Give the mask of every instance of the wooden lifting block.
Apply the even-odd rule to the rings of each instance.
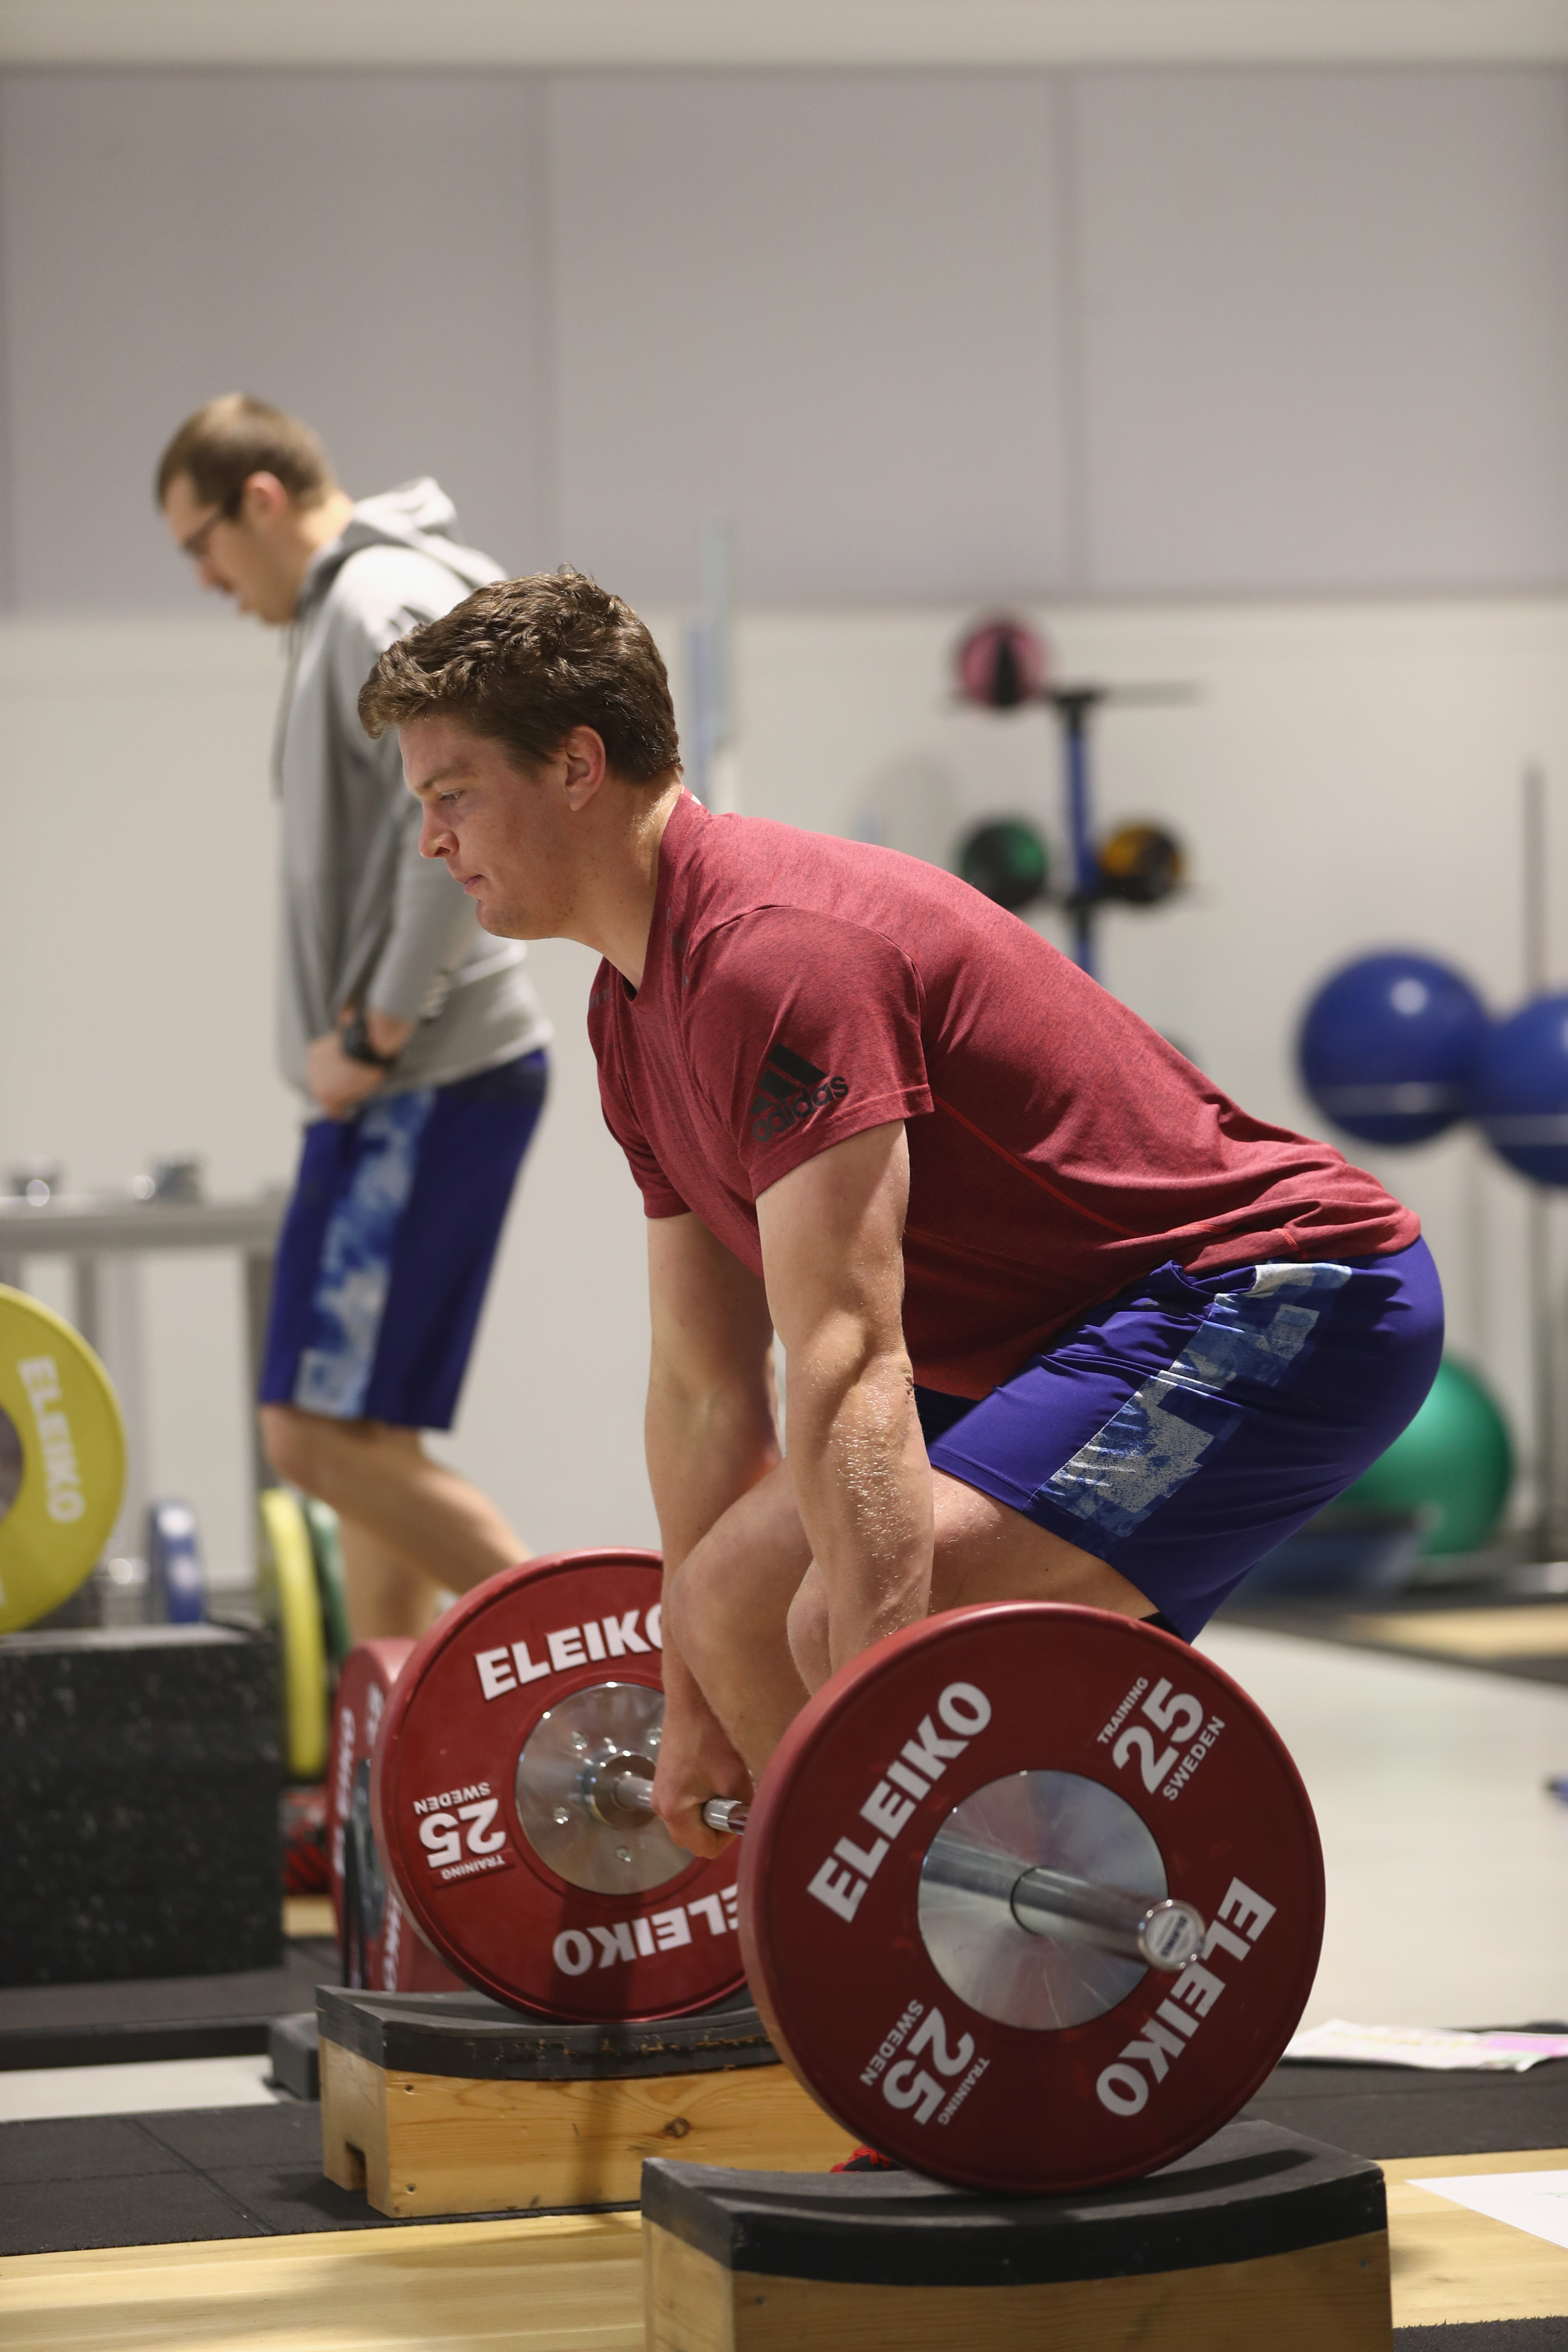
[[[1173,2166],[1133,2183],[1054,2199],[1000,2200],[945,2188],[907,2171],[813,2178],[738,2173],[657,2159],[644,2167],[642,2197],[647,2352],[1110,2352],[1184,2342],[1228,2352],[1390,2352],[1392,2330],[1384,2187],[1378,2167],[1268,2124],[1235,2122]]]
[[[523,2015],[472,1992],[384,1994],[322,1987],[318,1991],[324,2172],[339,2187],[363,2189],[376,2210],[398,2218],[636,2203],[644,2158],[677,2146],[710,2161],[780,2172],[822,2170],[848,2153],[851,2142],[778,2061],[756,2011],[742,1998],[692,2016],[642,2024],[583,2025]]]

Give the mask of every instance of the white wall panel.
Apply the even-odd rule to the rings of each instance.
[[[1063,526],[1058,408],[1059,292],[1050,83],[1047,79],[847,77],[564,78],[552,87],[562,550],[637,600],[694,594],[699,530],[714,514],[732,519],[740,593],[750,601],[911,602],[1047,585],[1060,577]]]
[[[1568,92],[1558,72],[1092,74],[1074,85],[1090,575],[1084,584],[1101,593],[1309,593],[1539,585],[1568,578]]]
[[[0,87],[0,202],[14,491],[13,563],[16,601],[30,610],[180,608],[193,598],[151,509],[151,477],[162,446],[184,415],[213,393],[242,386],[298,410],[321,428],[348,488],[361,495],[426,470],[442,478],[476,540],[520,569],[545,553],[540,434],[539,269],[542,223],[539,88],[525,78],[92,73],[8,76]]]

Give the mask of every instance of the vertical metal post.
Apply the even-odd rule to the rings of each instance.
[[[715,814],[739,812],[739,788],[734,753],[734,698],[730,532],[728,523],[720,520],[706,526],[700,543],[702,607],[687,630],[688,688],[690,703],[687,729],[688,779],[695,793]]]
[[[1558,1549],[1560,1465],[1556,1326],[1549,1193],[1544,1186],[1534,1185],[1529,1197],[1527,1242],[1537,1481],[1535,1552],[1541,1561],[1554,1559]],[[1546,993],[1549,974],[1547,845],[1545,780],[1541,768],[1531,763],[1522,774],[1522,938],[1526,1000]]]
[[[1099,696],[1093,689],[1061,688],[1049,695],[1063,728],[1068,827],[1074,901],[1074,961],[1092,977],[1095,972],[1093,895],[1098,876],[1093,845],[1089,737],[1089,717]]]
[[[100,1355],[115,1387],[125,1431],[127,1456],[125,1486],[120,1516],[104,1549],[106,1557],[141,1552],[146,1506],[152,1490],[152,1416],[143,1306],[143,1265],[135,1252],[77,1253],[73,1253],[74,1306],[82,1335]]]
[[[71,1257],[73,1316],[77,1330],[93,1349],[101,1355],[103,1349],[103,1287],[100,1259],[90,1252],[77,1252]]]
[[[274,1253],[270,1251],[246,1251],[243,1260],[246,1369],[251,1434],[250,1454],[254,1491],[257,1497],[273,1477],[262,1451],[259,1422],[256,1405],[261,1374],[274,1273]],[[252,1527],[256,1526],[256,1512],[252,1510]]]

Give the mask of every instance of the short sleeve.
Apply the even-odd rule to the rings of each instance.
[[[605,1125],[622,1150],[643,1198],[645,1215],[649,1219],[666,1218],[689,1213],[689,1205],[670,1184],[647,1140],[621,1105],[613,1102],[612,1093],[601,1071],[600,1084],[601,1104]]]
[[[602,1113],[605,1123],[624,1153],[643,1198],[646,1215],[652,1220],[689,1213],[689,1205],[668,1179],[635,1113],[622,1075],[618,1045],[608,1012],[613,992],[620,986],[618,976],[607,962],[601,963],[589,996],[588,1030],[595,1057]]]
[[[922,993],[916,968],[901,949],[877,929],[815,910],[780,907],[752,910],[714,929],[691,954],[682,983],[687,999],[685,1023],[693,1075],[732,1139],[753,1201],[795,1167],[858,1132],[932,1110],[921,1035]]]

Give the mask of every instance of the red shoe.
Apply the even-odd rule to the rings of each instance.
[[[832,2173],[865,2172],[881,2170],[903,2169],[907,2168],[865,2144],[859,2144],[849,2158],[830,2167]]]

